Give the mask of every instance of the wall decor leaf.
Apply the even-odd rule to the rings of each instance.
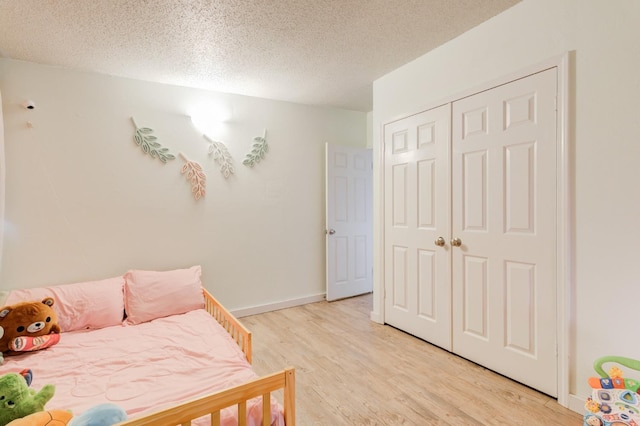
[[[223,142],[215,141],[210,138],[206,135],[203,135],[206,140],[210,142],[208,153],[213,156],[215,160],[220,166],[220,171],[225,178],[229,178],[230,175],[235,173],[232,158],[226,146]]]
[[[266,138],[266,129],[265,129],[262,137],[255,137],[253,140],[254,142],[250,153],[246,155],[244,161],[243,159],[243,164],[247,166],[252,167],[263,159],[268,151],[268,144]]]
[[[175,159],[175,155],[168,152],[168,148],[161,148],[161,144],[157,142],[157,137],[151,134],[154,131],[150,128],[145,127],[139,128],[133,117],[131,119],[135,128],[134,137],[134,141],[142,150],[145,154],[149,154],[153,158],[158,158],[162,163],[166,163],[169,160]]]
[[[185,162],[181,169],[181,175],[186,173],[186,177],[192,187],[191,191],[196,201],[203,197],[206,193],[205,189],[206,185],[206,176],[200,164],[196,162],[188,160],[186,156],[182,153],[178,153]]]

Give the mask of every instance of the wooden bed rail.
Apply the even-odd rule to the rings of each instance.
[[[236,405],[238,409],[238,426],[246,426],[247,422],[246,416],[247,402],[251,398],[262,397],[263,416],[263,426],[270,425],[271,414],[270,393],[283,389],[284,393],[283,402],[285,422],[286,426],[295,426],[295,369],[291,367],[276,373],[258,378],[250,382],[209,395],[135,419],[119,423],[115,426],[173,426],[177,425],[190,426],[192,421],[207,414],[211,414],[211,426],[220,426],[220,410]]]
[[[203,293],[205,301],[205,309],[222,325],[235,341],[244,353],[249,363],[252,363],[252,336],[250,331],[245,327],[223,306],[205,289],[203,287]]]
[[[283,407],[286,426],[295,426],[295,370],[292,366],[276,373],[258,378],[244,384],[223,390],[147,415],[119,423],[115,426],[191,426],[191,421],[206,415],[211,415],[211,426],[220,426],[221,417],[219,412],[225,408],[236,406],[238,411],[238,426],[247,426],[247,400],[262,397],[262,410],[263,426],[270,426],[271,412],[271,394],[276,391],[283,390]],[[245,327],[203,287],[203,294],[205,301],[205,310],[225,329],[238,345],[245,355],[250,364],[252,359],[252,336],[250,331]]]

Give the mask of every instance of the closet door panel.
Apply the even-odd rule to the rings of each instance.
[[[463,256],[462,298],[461,302],[462,306],[461,312],[463,317],[462,320],[464,331],[467,335],[484,340],[488,339],[488,331],[487,327],[488,323],[487,278],[487,259],[482,257],[474,256]]]
[[[535,185],[535,173],[537,169],[536,158],[536,144],[532,142],[526,142],[521,144],[505,147],[505,186],[504,191],[505,197],[505,217],[504,221],[505,233],[526,233],[531,234],[535,233],[535,214],[536,208]]]
[[[450,230],[450,104],[386,125],[384,134],[385,164],[384,174],[385,222],[384,244],[385,250],[385,322],[390,324],[446,349],[451,348],[450,245],[439,246],[434,243],[438,237],[448,241]]]
[[[461,188],[462,193],[461,214],[463,222],[462,228],[469,231],[486,231],[488,218],[487,212],[488,202],[487,174],[488,164],[488,154],[486,150],[480,150],[463,154],[462,177],[462,184]]]
[[[480,364],[553,396],[557,395],[556,322],[556,114],[555,107],[556,85],[556,69],[551,69],[454,102],[452,109],[452,237],[461,239],[460,247],[452,247],[453,337],[453,351]]]

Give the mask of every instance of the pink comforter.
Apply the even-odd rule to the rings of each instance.
[[[205,310],[196,310],[185,314],[172,316],[133,326],[117,326],[94,330],[63,333],[58,344],[45,350],[6,357],[4,365],[0,366],[0,374],[30,368],[33,372],[33,382],[31,386],[37,390],[48,383],[56,385],[55,396],[46,405],[46,409],[69,409],[77,415],[100,403],[110,402],[122,407],[131,418],[161,409],[258,378],[236,344],[219,324]],[[261,424],[261,400],[255,400],[248,403],[249,424]],[[284,425],[281,409],[273,397],[271,425]],[[223,424],[237,424],[234,408],[223,410]]]

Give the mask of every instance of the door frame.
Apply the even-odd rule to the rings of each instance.
[[[573,258],[575,253],[572,227],[573,207],[571,158],[573,154],[570,142],[570,130],[571,120],[569,111],[570,93],[570,83],[569,74],[571,64],[569,51],[565,53],[478,86],[429,104],[417,111],[382,123],[378,130],[380,137],[377,152],[379,161],[375,163],[374,178],[378,184],[375,189],[380,195],[380,202],[374,205],[378,218],[374,238],[374,254],[380,261],[374,261],[374,298],[378,311],[372,311],[370,316],[372,321],[384,323],[385,290],[384,279],[385,275],[384,254],[385,245],[384,236],[385,217],[384,212],[385,199],[384,186],[384,126],[414,114],[437,107],[552,68],[557,68],[557,95],[556,108],[557,112],[556,143],[557,154],[556,169],[557,174],[556,191],[556,248],[557,258],[556,281],[556,299],[557,325],[556,329],[558,382],[557,387],[558,394],[557,401],[562,406],[569,407],[570,401],[569,381],[571,349],[570,341],[572,305],[570,295],[574,287]]]

